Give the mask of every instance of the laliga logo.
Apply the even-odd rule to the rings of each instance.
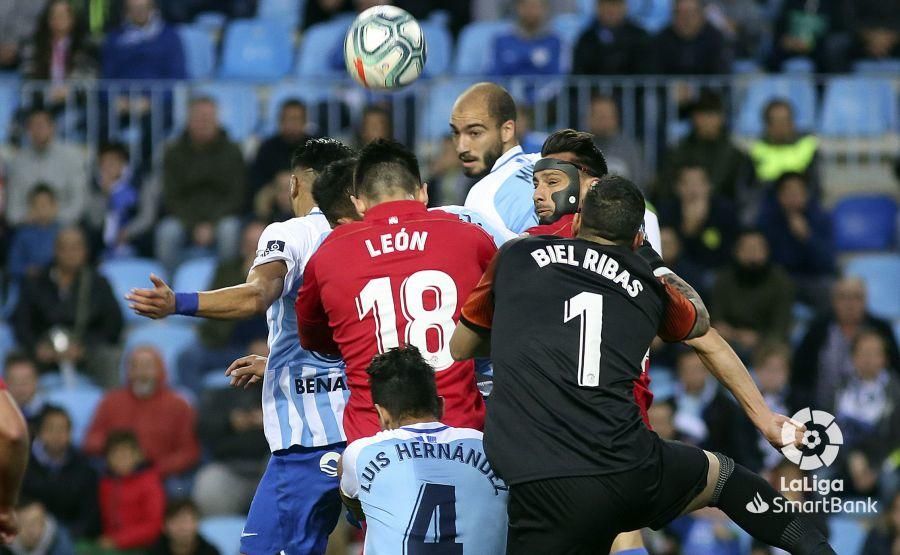
[[[781,450],[786,458],[799,466],[801,470],[815,470],[825,466],[830,466],[835,460],[839,451],[839,446],[843,444],[843,436],[832,415],[824,411],[805,408],[793,415],[792,420],[806,426],[801,447],[795,446],[794,441],[797,428],[791,421],[785,422],[782,428],[782,442],[784,446]]]

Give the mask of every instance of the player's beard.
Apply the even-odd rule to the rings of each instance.
[[[467,177],[480,179],[489,174],[497,160],[503,155],[503,148],[502,141],[499,140],[486,150],[483,156],[483,170],[476,172],[471,169],[464,168],[463,172]]]

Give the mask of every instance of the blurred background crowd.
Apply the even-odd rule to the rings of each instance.
[[[342,40],[355,13],[381,2],[354,0],[0,0],[0,279],[0,355],[3,376],[31,426],[34,442],[20,510],[23,532],[10,550],[15,553],[150,551],[157,553],[234,553],[243,518],[268,456],[258,393],[229,390],[222,371],[237,356],[266,353],[265,321],[219,322],[176,317],[161,323],[142,320],[127,309],[122,296],[156,272],[180,291],[222,287],[244,281],[264,225],[291,217],[290,152],[308,136],[334,136],[358,146],[388,136],[416,147],[434,205],[461,204],[472,182],[463,175],[446,125],[455,96],[478,79],[504,83],[518,100],[520,140],[527,151],[538,151],[548,131],[569,126],[593,132],[614,173],[628,176],[644,189],[660,217],[665,261],[698,288],[710,307],[714,324],[745,360],[770,404],[786,415],[809,406],[834,413],[845,438],[837,462],[815,474],[845,480],[844,499],[878,498],[879,515],[821,515],[840,553],[900,553],[900,261],[897,224],[900,66],[900,0],[395,0],[421,21],[429,47],[425,75],[410,88],[388,96],[351,86],[343,71]],[[654,429],[660,434],[724,452],[779,484],[805,475],[766,444],[690,351],[657,344],[651,354]],[[711,509],[647,537],[650,553],[768,554]],[[794,500],[818,495],[790,492]]]

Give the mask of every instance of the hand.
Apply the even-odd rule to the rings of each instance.
[[[804,215],[800,213],[793,213],[788,215],[788,222],[791,233],[802,241],[806,241],[811,235],[811,229]]]
[[[806,430],[806,426],[786,416],[772,412],[764,418],[762,422],[757,425],[758,430],[775,449],[780,450],[787,445],[783,439],[783,431],[788,423],[794,428],[794,446],[799,447],[802,445],[803,437]]]
[[[194,227],[192,236],[194,244],[200,247],[207,247],[213,244],[215,240],[215,230],[212,224],[207,222],[201,222]]]
[[[66,361],[75,363],[81,361],[84,355],[84,348],[78,341],[72,341],[67,350],[60,355],[60,359]]]
[[[57,355],[56,351],[50,343],[46,341],[42,341],[37,344],[35,351],[35,355],[38,361],[44,364],[52,363],[57,361]]]
[[[101,536],[98,542],[99,546],[103,549],[110,550],[117,548],[114,540],[106,536]]]
[[[52,88],[50,92],[50,97],[53,102],[57,103],[62,102],[66,100],[70,90],[68,85],[57,85]]]
[[[11,508],[0,508],[0,544],[8,544],[12,542],[19,529],[15,510]]]
[[[251,385],[259,382],[263,379],[268,358],[257,355],[250,355],[234,360],[225,372],[225,375],[231,378],[230,386],[235,387],[242,387],[247,390]]]
[[[806,53],[811,50],[811,46],[809,42],[803,39],[789,35],[787,35],[782,38],[781,43],[783,49],[789,52],[796,53]]]
[[[0,64],[7,66],[15,62],[18,55],[19,48],[17,43],[13,42],[11,43],[4,43],[0,44]]]
[[[150,274],[150,279],[154,286],[154,289],[132,289],[130,294],[126,295],[125,299],[130,302],[129,306],[136,314],[153,319],[159,319],[175,313],[175,295],[171,288],[160,278],[154,274]]]
[[[247,430],[250,428],[250,424],[247,412],[242,409],[233,409],[229,415],[229,420],[232,430],[239,433]]]

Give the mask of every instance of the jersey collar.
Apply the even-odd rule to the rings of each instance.
[[[400,427],[400,429],[410,432],[417,433],[436,433],[447,429],[449,426],[437,421],[432,422],[425,422],[412,424]]]
[[[496,161],[491,170],[491,173],[495,171],[505,164],[514,157],[518,155],[523,154],[523,150],[520,145],[516,145],[507,151]]]
[[[414,200],[401,200],[397,201],[390,201],[379,204],[367,210],[364,216],[364,221],[384,220],[394,216],[406,215],[411,214],[426,213],[427,209],[424,203]]]

